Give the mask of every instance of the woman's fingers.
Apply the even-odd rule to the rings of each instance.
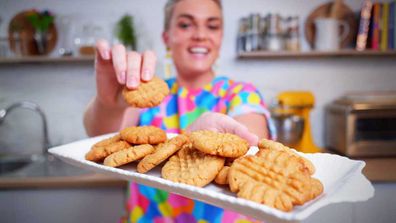
[[[131,51],[127,53],[127,71],[126,86],[131,89],[137,88],[140,82],[141,72],[142,56],[138,53],[134,51]]]
[[[247,127],[234,119],[228,116],[224,115],[219,117],[216,120],[218,124],[222,130],[222,132],[231,133],[237,135],[246,140],[247,140],[250,145],[257,145],[258,139],[256,135],[251,133]]]
[[[156,59],[156,54],[152,51],[145,51],[142,55],[137,52],[133,51],[127,52],[125,47],[119,43],[115,45],[110,49],[108,42],[105,40],[98,40],[96,44],[97,49],[100,59],[107,60],[112,60],[113,66],[117,79],[120,84],[125,84],[128,88],[133,89],[137,88],[142,80],[147,81],[151,80],[154,75],[155,69]]]
[[[117,45],[114,45],[111,52],[112,52],[112,54],[113,66],[118,79],[119,83],[124,84],[126,83],[126,79],[127,63],[126,50],[124,46],[120,44],[115,44]]]
[[[96,43],[96,47],[97,51],[100,56],[101,59],[105,60],[109,60],[110,58],[110,48],[109,44],[106,40],[102,39],[99,39]]]
[[[143,60],[141,72],[141,79],[145,81],[147,81],[151,80],[153,76],[155,71],[156,57],[155,53],[152,51],[145,51],[143,54]]]

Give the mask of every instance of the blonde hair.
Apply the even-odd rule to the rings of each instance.
[[[166,31],[168,30],[170,25],[170,21],[172,17],[175,5],[179,2],[184,0],[167,0],[166,4],[165,5],[164,11],[165,15],[164,26],[164,30]],[[212,0],[220,7],[218,8],[222,9],[222,5],[221,0]]]

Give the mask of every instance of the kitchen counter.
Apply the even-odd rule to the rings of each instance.
[[[127,187],[127,181],[112,177],[107,176],[102,174],[90,173],[85,175],[73,176],[47,177],[0,177],[0,189],[12,189],[17,188],[21,189],[26,188],[59,188],[82,187]]]
[[[73,166],[58,159],[50,155],[43,156],[39,155],[26,158],[8,159],[3,158],[0,167],[0,188],[6,188],[10,189],[15,188],[48,188],[93,187],[113,187],[126,188],[128,181],[101,174],[100,174]]]
[[[352,159],[365,161],[366,165],[363,170],[363,173],[370,181],[375,182],[396,182],[396,157],[377,157],[375,158],[349,158]],[[323,152],[328,153],[332,153],[334,152],[328,150],[324,150]]]
[[[386,157],[382,158],[366,158],[360,159],[366,162],[366,166],[363,170],[364,175],[371,181],[392,182],[396,182],[396,157]]]

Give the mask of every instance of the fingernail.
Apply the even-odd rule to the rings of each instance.
[[[124,70],[122,73],[121,71],[120,80],[121,84],[125,84],[126,74],[126,73]]]
[[[102,54],[103,58],[103,59],[107,60],[110,59],[110,55],[108,51],[106,49],[105,52],[104,50]]]
[[[145,81],[149,81],[150,75],[150,71],[148,70],[144,70],[143,74],[143,78]]]
[[[138,82],[135,76],[131,77],[128,81],[128,87],[135,88],[138,86]]]

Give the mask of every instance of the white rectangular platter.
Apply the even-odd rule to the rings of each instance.
[[[170,192],[179,194],[189,198],[196,199],[217,206],[235,211],[262,221],[275,222],[293,221],[297,222],[305,219],[320,208],[332,203],[343,202],[352,202],[365,201],[374,196],[374,189],[372,185],[362,173],[362,170],[365,165],[363,161],[352,160],[342,156],[323,153],[309,154],[299,153],[312,161],[316,168],[314,177],[320,180],[324,186],[324,193],[315,199],[302,206],[297,206],[290,212],[283,212],[273,208],[250,201],[236,197],[234,193],[230,192],[227,187],[222,187],[212,183],[203,188],[177,183],[161,178],[160,167],[156,168],[145,174],[136,173],[136,162],[119,168],[108,167],[97,163],[85,160],[85,155],[90,149],[93,144],[115,134],[108,134],[101,136],[87,139],[56,147],[50,149],[49,152],[59,158],[73,165],[97,172],[114,176],[131,181],[161,189]],[[253,154],[257,152],[257,147],[251,147],[248,153]],[[169,138],[175,136],[170,134]]]

